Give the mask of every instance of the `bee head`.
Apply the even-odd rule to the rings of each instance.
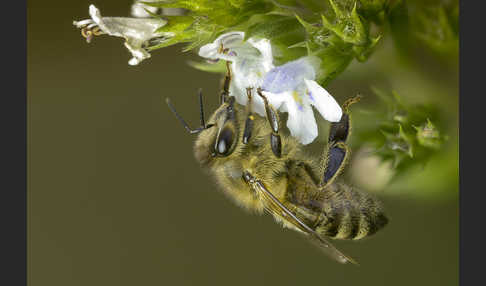
[[[202,94],[200,90],[199,95],[200,103],[201,125],[198,129],[191,129],[183,119],[177,112],[168,99],[167,100],[169,107],[188,132],[192,134],[199,134],[194,146],[195,157],[202,165],[206,165],[218,158],[226,157],[233,153],[238,142],[239,132],[238,124],[235,107],[235,97],[225,97],[225,101],[220,106],[211,117],[208,124],[205,123],[202,100]]]
[[[227,157],[233,153],[237,145],[239,134],[238,122],[234,105],[235,99],[234,97],[229,97],[227,101],[221,104],[221,106],[215,111],[210,120],[210,127],[200,132],[194,146],[195,157],[203,166],[218,158]]]

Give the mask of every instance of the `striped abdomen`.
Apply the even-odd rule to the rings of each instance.
[[[368,194],[355,190],[350,187],[343,184],[333,184],[324,190],[322,195],[316,203],[320,205],[322,212],[318,219],[314,225],[316,232],[325,236],[338,239],[360,239],[373,234],[386,225],[388,221],[379,202],[374,198]]]

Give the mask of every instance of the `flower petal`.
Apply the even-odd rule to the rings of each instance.
[[[304,79],[305,83],[308,89],[306,95],[308,96],[310,104],[311,104],[317,109],[324,119],[333,122],[339,122],[342,116],[342,109],[333,97],[323,88],[316,82],[311,80]]]
[[[272,48],[270,42],[270,40],[264,38],[262,39],[249,38],[247,42],[250,44],[260,52],[261,56],[261,63],[267,73],[269,71],[274,67],[273,64],[273,57]]]
[[[270,105],[276,110],[287,111],[286,110],[282,110],[285,102],[290,99],[289,98],[287,93],[278,94],[274,94],[269,92],[262,91],[262,94],[267,98]],[[262,97],[257,96],[258,100],[256,101],[255,105],[260,105],[262,109],[263,110],[261,114],[262,116],[266,116],[265,112],[264,111],[264,104],[263,99],[260,98]]]
[[[274,93],[280,93],[288,91],[293,91],[298,89],[298,87],[304,84],[303,79],[314,79],[316,74],[313,66],[309,62],[309,58],[302,58],[297,60],[289,62],[281,66],[277,66],[272,69],[266,74],[262,85],[262,89],[269,92]]]
[[[221,44],[226,49],[231,49],[243,45],[244,32],[240,32],[236,31],[237,32],[231,32],[223,34],[216,38],[214,42],[205,45],[200,48],[199,52],[199,56],[213,60],[221,59],[230,61],[234,59],[234,55],[229,52],[227,53],[221,53],[220,50]]]
[[[318,135],[318,129],[317,124],[315,120],[313,111],[310,105],[300,105],[295,101],[290,93],[286,93],[287,99],[281,107],[280,110],[288,112],[287,126],[292,136],[298,139],[301,143],[305,145],[311,143]]]
[[[234,61],[232,62],[231,67],[233,75],[231,86],[230,95],[236,97],[237,102],[243,105],[247,104],[246,88],[253,88],[252,110],[262,116],[265,116],[265,111],[263,101],[256,93],[256,89],[260,87],[263,81],[263,78],[266,72],[260,57],[249,57],[239,57]]]

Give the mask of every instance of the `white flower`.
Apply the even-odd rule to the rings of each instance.
[[[273,68],[273,60],[270,42],[266,39],[255,40],[253,38],[243,42],[244,32],[230,32],[220,36],[212,43],[202,46],[199,51],[199,55],[210,60],[217,60],[221,59],[231,62],[232,80],[230,87],[230,94],[236,98],[237,102],[243,105],[247,104],[246,88],[251,87],[255,89],[261,86],[263,82],[264,75]],[[252,109],[263,117],[265,113],[263,101],[259,96],[252,97]]]
[[[113,36],[125,38],[125,46],[131,53],[133,57],[129,62],[130,65],[137,65],[143,60],[151,57],[146,48],[160,40],[166,35],[163,33],[157,33],[156,30],[168,23],[162,19],[146,19],[119,17],[102,17],[99,11],[94,5],[90,5],[89,8],[90,19],[79,21],[74,21],[73,24],[77,27],[82,29],[82,33],[86,38],[89,43],[94,35],[107,34]]]
[[[320,61],[317,57],[304,57],[277,67],[273,65],[272,51],[269,39],[257,39],[251,38],[244,42],[244,32],[231,32],[218,37],[215,41],[200,48],[199,55],[211,60],[221,60],[231,61],[232,79],[230,87],[230,95],[235,97],[238,103],[246,106],[247,102],[246,87],[256,88],[261,87],[264,95],[268,98],[269,103],[276,109],[289,114],[287,124],[292,136],[296,137],[302,144],[309,144],[318,136],[318,129],[311,105],[317,109],[324,119],[333,122],[338,122],[343,114],[341,108],[332,96],[314,80],[316,76],[316,69]],[[256,95],[252,97],[252,110],[260,115],[265,116],[263,99]]]

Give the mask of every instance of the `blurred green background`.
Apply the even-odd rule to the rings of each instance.
[[[185,63],[198,58],[192,53],[181,54],[181,45],[154,51],[151,58],[134,67],[127,65],[130,56],[121,38],[97,37],[88,45],[71,22],[88,18],[88,4],[95,4],[104,16],[128,16],[131,1],[51,1],[29,1],[28,6],[28,185],[28,279],[31,286],[82,285],[363,285],[458,285],[458,187],[449,177],[457,177],[457,125],[451,124],[447,133],[451,138],[444,150],[452,155],[438,157],[429,164],[433,167],[419,169],[423,176],[408,177],[392,187],[378,190],[391,221],[387,227],[372,238],[356,242],[335,241],[336,246],[360,262],[361,266],[340,265],[329,259],[293,231],[282,229],[271,217],[250,215],[237,207],[220,192],[195,162],[192,152],[193,137],[187,134],[166,107],[164,99],[169,96],[185,119],[194,124],[198,123],[197,89],[202,86],[206,99],[206,111],[217,108],[220,76],[194,70]],[[445,62],[426,53],[414,55],[415,59],[406,61],[386,40],[366,64],[354,63],[327,88],[340,102],[358,92],[365,94],[362,110],[371,109],[374,103],[370,85],[385,86],[416,102],[432,93],[439,94],[440,107],[450,113],[452,123],[457,121],[458,75],[456,62]],[[356,184],[366,186],[384,176],[369,165],[354,170],[361,162],[355,162],[348,177]]]

